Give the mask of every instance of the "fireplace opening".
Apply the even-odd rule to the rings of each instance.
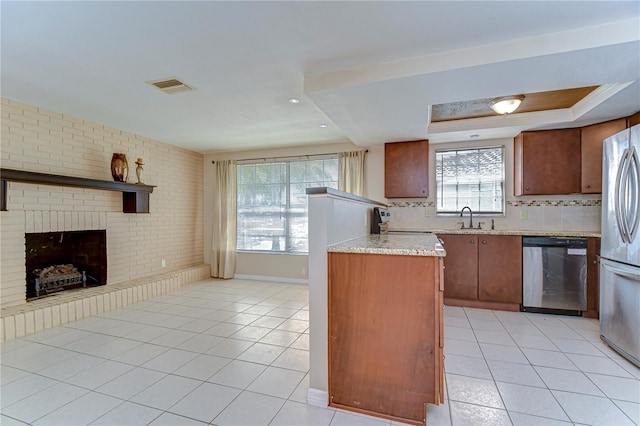
[[[64,290],[89,286],[106,285],[107,275],[106,230],[91,230],[89,231],[77,231],[38,233],[25,233],[26,247],[26,296],[27,300],[43,297]]]

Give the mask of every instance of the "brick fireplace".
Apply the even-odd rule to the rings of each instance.
[[[2,134],[0,140],[0,168],[105,181],[111,181],[110,162],[113,153],[125,153],[130,159],[140,157],[145,158],[145,181],[155,186],[147,214],[130,214],[122,193],[109,190],[9,181],[6,190],[6,204],[0,208],[0,233],[0,342],[96,314],[178,289],[182,285],[208,277],[208,266],[204,264],[203,155],[123,130],[2,97],[1,101],[2,111]],[[105,234],[106,258],[104,270],[84,272],[93,277],[104,277],[106,269],[106,284],[77,291],[64,291],[36,300],[26,302],[27,250],[26,234],[54,233],[60,240],[60,233],[72,233],[76,231],[100,231]],[[82,262],[82,255],[68,263]]]

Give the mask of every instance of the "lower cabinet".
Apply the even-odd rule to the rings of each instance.
[[[437,235],[444,242],[444,246],[446,253],[444,260],[445,272],[445,288],[444,292],[445,302],[449,299],[470,300],[474,301],[478,300],[478,248],[476,235]]]
[[[329,278],[328,284],[329,368],[329,405],[335,407],[407,423],[424,424],[426,420],[425,403],[444,403],[443,318],[443,270],[441,257],[343,253],[330,252],[328,256]]]
[[[444,292],[445,304],[455,306],[464,306],[481,308],[511,310],[518,310],[522,301],[522,240],[521,236],[458,234],[438,234],[443,241],[447,254],[444,259],[445,273],[445,287]]]

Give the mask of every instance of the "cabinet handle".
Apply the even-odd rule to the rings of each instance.
[[[486,240],[482,240],[482,244],[486,244],[487,243]]]
[[[470,244],[474,244],[475,242],[475,240],[470,240]]]
[[[586,184],[585,186],[586,188],[590,188],[592,186],[590,184]]]
[[[528,191],[530,190],[530,187],[526,186],[528,187],[525,187],[525,190]]]

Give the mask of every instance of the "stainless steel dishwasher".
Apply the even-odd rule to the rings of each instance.
[[[523,237],[523,298],[522,311],[533,312],[542,312],[572,315],[580,315],[587,309],[586,291],[587,257],[587,238],[533,237]]]

